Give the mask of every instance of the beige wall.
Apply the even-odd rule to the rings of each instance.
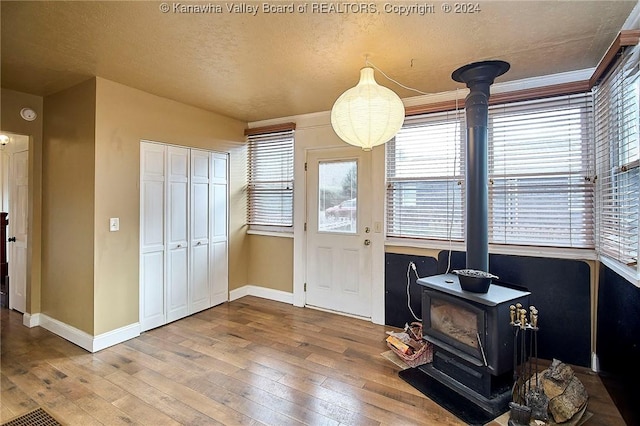
[[[42,97],[9,90],[2,88],[0,96],[0,130],[29,136],[29,162],[28,235],[29,243],[27,257],[27,313],[36,313],[41,311],[41,217],[42,195],[42,158],[43,136],[43,101]],[[31,107],[39,116],[32,122],[25,121],[20,117],[19,112],[23,107]]]
[[[250,284],[291,293],[293,292],[293,238],[265,236],[261,235],[249,235],[249,272],[248,283]]]
[[[246,198],[244,190],[246,179],[246,151],[244,133],[245,123],[137,90],[97,77],[96,114],[95,251],[95,335],[137,322],[139,318],[139,160],[140,140],[148,140],[230,153],[230,209],[229,276],[230,290],[247,285],[249,248],[246,240]],[[120,232],[109,232],[109,217],[120,217]]]
[[[92,79],[44,99],[43,191],[42,238],[42,312],[53,318],[86,332],[92,335],[94,328],[93,312],[94,282],[94,193],[95,156],[95,80]]]

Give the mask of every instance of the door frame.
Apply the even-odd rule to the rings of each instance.
[[[385,153],[384,146],[371,150],[371,171],[372,203],[371,218],[373,230],[371,234],[372,266],[371,299],[371,321],[376,324],[385,324],[384,260],[385,256],[384,220],[385,178],[384,165]],[[296,146],[294,156],[294,182],[300,182],[294,186],[294,273],[293,294],[294,306],[304,307],[306,303],[305,285],[307,273],[306,255],[307,237],[305,226],[307,219],[307,174],[305,167],[310,151],[329,151],[345,147],[345,144],[313,147]]]
[[[12,189],[11,182],[13,178],[12,163],[12,159],[15,153],[27,151],[27,196],[29,200],[32,196],[34,182],[31,171],[32,153],[32,137],[29,135],[16,133],[8,131],[1,132],[7,135],[12,139],[3,149],[6,154],[6,161],[2,160],[2,179],[1,177],[3,195],[7,197],[7,212],[9,212],[12,201]],[[22,311],[24,325],[31,327],[30,323],[31,313],[31,294],[32,290],[31,286],[30,271],[32,259],[29,253],[29,248],[32,242],[32,215],[31,206],[28,199],[25,215],[27,215],[26,220],[27,231],[26,236],[26,241],[27,253],[25,259],[24,271],[25,281],[25,308],[23,313]],[[7,246],[8,266],[9,271],[15,269],[15,263],[12,259],[13,257],[13,247]],[[9,308],[13,308],[11,280],[9,277]],[[7,238],[10,238],[9,231],[11,227],[11,217],[9,216],[9,226],[7,230]],[[1,211],[4,206],[0,206]]]

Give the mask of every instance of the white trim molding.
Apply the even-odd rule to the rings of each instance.
[[[39,314],[40,318],[39,325],[49,331],[73,343],[90,352],[94,352],[92,350],[93,336],[83,331],[58,320],[50,317],[45,314]]]
[[[253,296],[289,304],[293,304],[293,293],[263,287],[254,285],[247,285],[230,291],[230,295],[229,300],[232,301],[239,299],[245,296]]]
[[[600,372],[600,364],[598,355],[594,352],[592,352],[591,363],[591,369],[592,371],[597,373]]]
[[[255,235],[275,237],[285,238],[289,238],[293,239],[294,235],[292,231],[290,230],[285,231],[281,232],[267,231],[259,229],[252,228],[247,231],[248,236],[249,235]]]
[[[135,323],[95,336],[89,334],[65,323],[41,313],[33,314],[23,314],[23,325],[31,328],[39,326],[73,343],[89,352],[93,353],[136,337],[140,336],[140,323]]]
[[[91,352],[96,352],[111,346],[118,344],[136,337],[140,336],[141,332],[141,328],[140,323],[135,323],[98,335],[93,338],[93,346]]]
[[[34,314],[24,313],[23,316],[23,325],[29,328],[32,328],[40,325],[40,315],[42,315],[38,313]]]
[[[637,287],[640,287],[640,273],[637,269],[624,265],[618,261],[608,257],[602,254],[599,259],[600,262],[620,276],[628,281]]]

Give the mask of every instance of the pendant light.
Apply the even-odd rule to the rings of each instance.
[[[370,67],[363,67],[360,72],[360,80],[356,86],[344,92],[334,103],[331,113],[331,123],[334,130],[339,137],[349,144],[360,147],[366,151],[370,151],[373,147],[388,142],[402,127],[405,116],[404,106],[400,98],[388,88],[378,85],[374,78],[374,69]]]

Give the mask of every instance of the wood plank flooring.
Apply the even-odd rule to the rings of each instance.
[[[147,332],[134,339],[92,354],[39,327],[31,329],[22,326],[22,315],[5,309],[1,310],[0,423],[41,406],[67,425],[261,425],[460,425],[465,424],[397,377],[398,367],[379,355],[387,350],[384,333],[388,328],[360,320],[253,297],[245,297]],[[589,411],[594,413],[588,425],[625,425],[597,376],[583,368],[579,374],[590,395]]]

